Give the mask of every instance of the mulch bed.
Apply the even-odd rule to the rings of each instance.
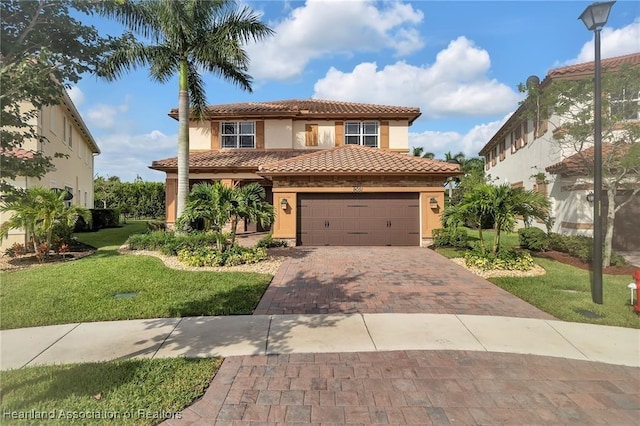
[[[69,246],[69,251],[63,255],[61,254],[50,253],[48,257],[42,261],[38,260],[34,253],[30,253],[13,258],[4,255],[0,257],[0,271],[9,271],[18,270],[40,265],[49,264],[72,261],[82,258],[95,253],[96,249],[94,247],[78,242],[77,242]]]
[[[555,251],[547,251],[543,252],[535,253],[536,256],[547,258],[582,269],[587,270],[591,270],[591,265],[581,260],[566,253]],[[617,266],[610,266],[602,269],[604,274],[617,275],[633,275],[639,268],[633,265],[627,264],[629,265]]]

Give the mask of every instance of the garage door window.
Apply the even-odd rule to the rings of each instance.
[[[223,122],[221,125],[221,130],[222,148],[255,148],[255,122]]]
[[[372,147],[378,147],[379,131],[379,122],[345,122],[345,144],[362,145]]]

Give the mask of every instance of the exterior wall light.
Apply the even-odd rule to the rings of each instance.
[[[282,198],[280,202],[281,209],[286,211],[288,209],[289,203],[288,205],[288,200],[286,198]]]
[[[593,203],[594,201],[595,196],[593,192],[589,192],[586,196],[586,200],[590,203]]]
[[[438,202],[436,198],[435,197],[431,197],[429,203],[429,204],[432,209],[437,209],[438,207]]]

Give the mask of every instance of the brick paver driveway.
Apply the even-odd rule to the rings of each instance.
[[[227,358],[204,398],[183,412],[181,421],[171,420],[168,424],[305,424],[465,424],[581,424],[636,425],[640,407],[640,369],[574,360],[514,354],[455,351],[394,351],[388,352],[332,354],[300,354]]]
[[[640,408],[640,369],[592,362],[520,354],[460,351],[390,351],[360,353],[303,354],[233,357],[227,358],[202,399],[183,411],[181,420],[170,420],[166,424],[216,424],[220,425],[295,424],[598,424],[635,425]],[[427,249],[402,247],[323,247],[289,249],[290,258],[282,265],[254,314],[327,313],[434,313],[509,316],[548,319],[552,317]]]
[[[299,247],[287,250],[289,257],[279,270],[262,299],[254,314],[374,313],[422,313],[490,315],[549,319],[554,318],[470,272],[431,250],[417,247],[323,247],[305,248]]]

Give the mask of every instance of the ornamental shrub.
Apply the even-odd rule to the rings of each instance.
[[[538,228],[534,227],[526,227],[518,230],[520,245],[521,248],[526,249],[537,252],[542,251],[548,250],[550,245],[549,238],[546,233],[542,230]]]
[[[527,271],[533,268],[534,262],[530,254],[526,252],[517,252],[513,250],[507,250],[501,251],[496,255],[489,253],[483,254],[476,250],[465,253],[465,264],[469,267],[474,267],[484,271],[489,270],[510,270]]]
[[[264,237],[260,240],[258,242],[256,245],[258,247],[266,248],[283,247],[287,247],[287,242],[282,240],[277,240],[273,239],[272,233],[270,233]]]
[[[244,264],[256,263],[267,258],[267,252],[265,248],[247,248],[239,246],[235,246],[222,253],[211,247],[185,248],[180,249],[178,253],[178,260],[186,265],[195,267],[212,266],[234,266]]]
[[[469,237],[465,229],[461,227],[450,227],[446,228],[434,229],[432,233],[435,247],[446,247],[467,248],[469,244]]]

